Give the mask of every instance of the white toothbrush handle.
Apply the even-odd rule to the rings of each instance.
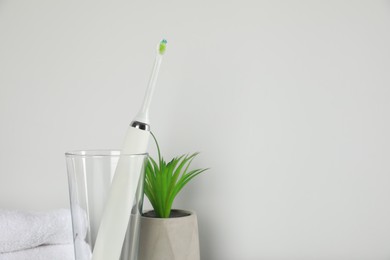
[[[122,153],[125,154],[142,154],[147,152],[148,145],[150,137],[151,136],[149,131],[148,130],[144,130],[131,126],[129,126],[127,131],[122,149]],[[138,124],[146,125],[148,128],[148,125],[140,123]],[[133,122],[132,125],[134,124]]]
[[[107,200],[98,233],[93,252],[92,260],[119,260],[131,214],[132,208],[135,202],[137,187],[144,161],[143,158],[131,165],[127,162],[126,158],[121,158],[118,163]],[[122,151],[123,154],[139,154],[146,153],[150,136],[150,132],[129,126]],[[129,173],[130,166],[130,174]]]

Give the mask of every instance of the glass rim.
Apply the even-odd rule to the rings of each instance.
[[[148,153],[122,153],[122,151],[117,149],[92,149],[90,150],[77,150],[69,151],[65,152],[65,156],[68,157],[82,157],[86,158],[99,157],[131,157],[148,156]]]

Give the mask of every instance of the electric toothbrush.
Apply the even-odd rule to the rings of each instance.
[[[125,160],[119,159],[115,173],[113,178],[101,221],[92,256],[92,260],[119,260],[123,244],[131,215],[131,211],[135,201],[137,187],[133,190],[129,190],[129,183],[140,183],[139,179],[143,164],[143,160],[134,165],[130,165],[131,169],[135,174],[129,174],[128,165]],[[121,154],[146,154],[150,135],[149,109],[163,55],[165,53],[167,41],[164,38],[159,45],[152,73],[141,109],[128,128]]]

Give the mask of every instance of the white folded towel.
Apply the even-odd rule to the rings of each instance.
[[[0,260],[74,260],[74,251],[73,244],[66,244],[64,245],[53,245],[41,246],[30,249],[13,252],[7,253],[0,253]]]
[[[70,210],[62,209],[49,212],[40,213],[0,210],[0,253],[10,252],[28,249],[44,245],[67,244],[73,244],[72,229]],[[47,249],[49,247],[43,247],[35,250]],[[55,257],[56,260],[61,258]],[[31,258],[23,258],[27,260]]]
[[[41,246],[30,249],[6,253],[0,253],[0,260],[75,260],[75,255],[74,248],[73,244],[62,244],[60,245],[49,245]],[[83,240],[76,239],[76,246],[78,250],[77,260],[90,260],[92,256],[92,253],[88,244]]]

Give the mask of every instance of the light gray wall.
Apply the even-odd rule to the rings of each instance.
[[[161,37],[166,37],[169,43],[151,110],[152,126],[167,157],[194,151],[202,151],[194,166],[212,168],[188,185],[177,200],[176,207],[195,209],[199,214],[202,260],[309,259],[390,259],[390,116],[390,1],[113,1],[0,0],[0,207],[41,210],[68,206],[66,172],[63,154],[66,150],[120,147],[128,124],[140,106],[154,57],[154,49]]]

